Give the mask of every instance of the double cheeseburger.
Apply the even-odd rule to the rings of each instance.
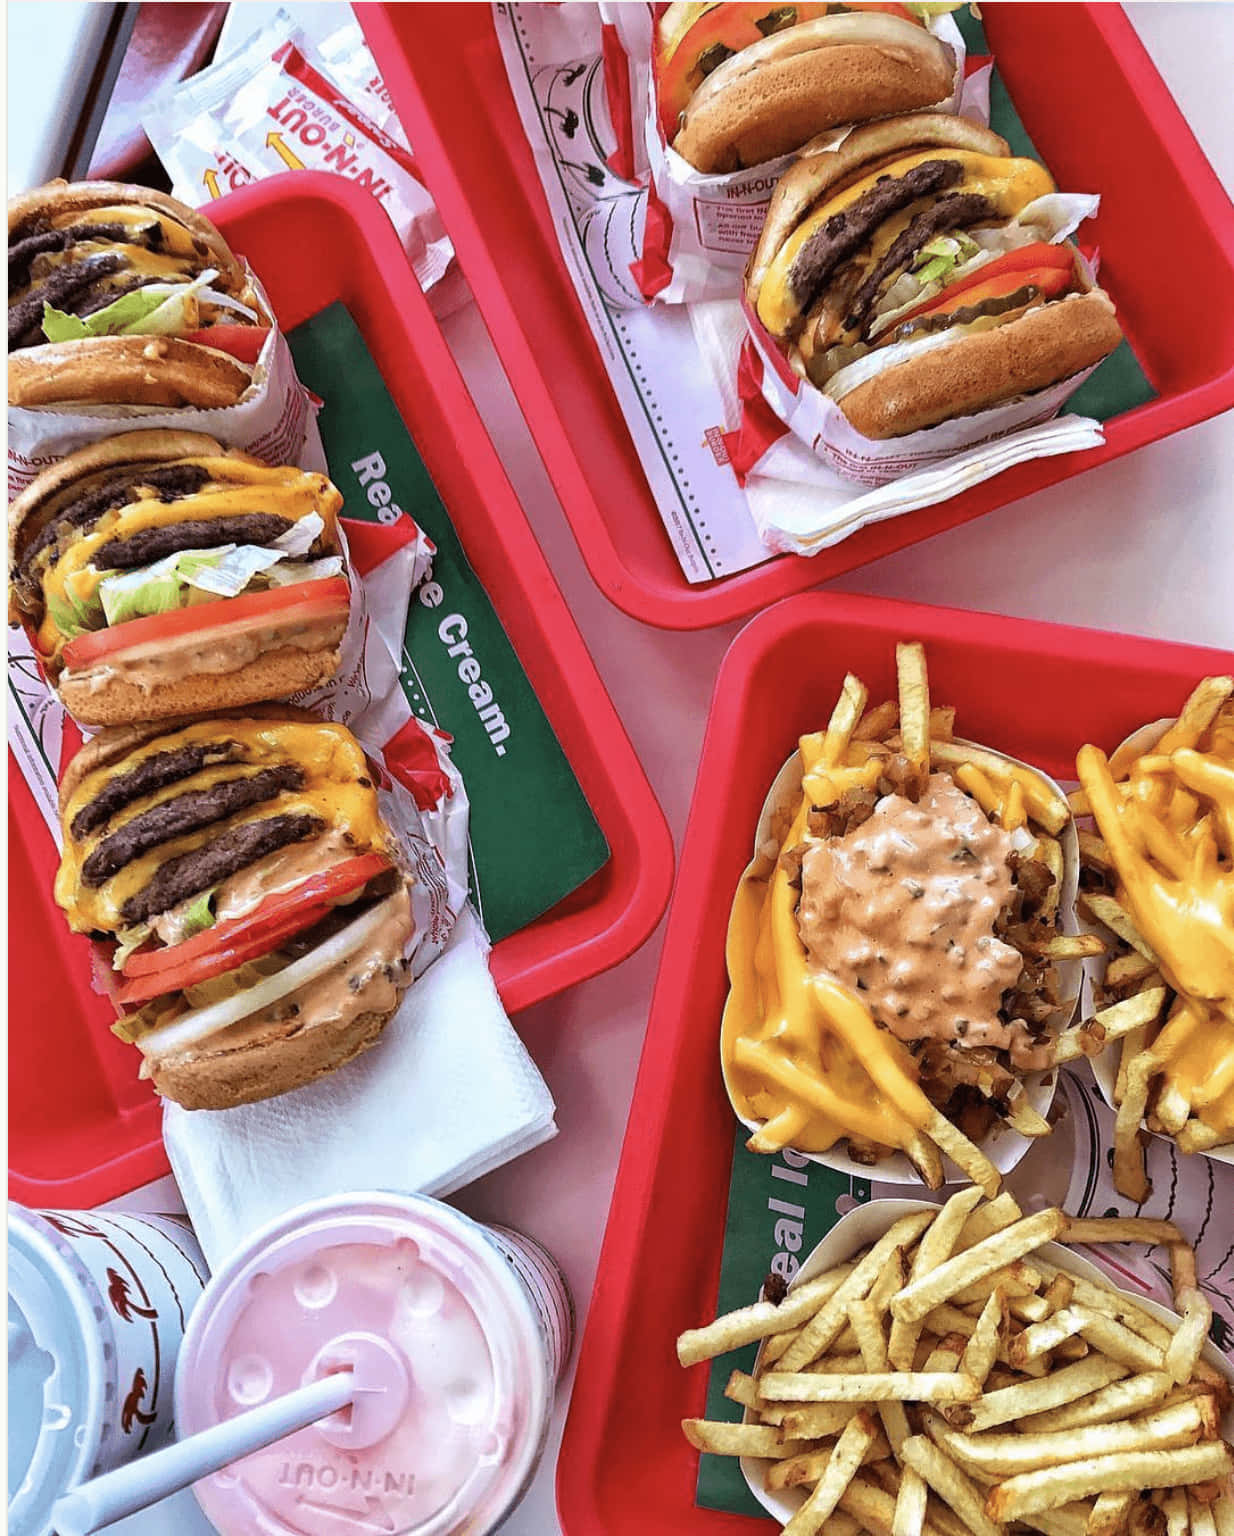
[[[398,866],[393,839],[380,814],[373,770],[349,730],[288,706],[261,706],[247,712],[217,714],[173,730],[157,725],[105,730],[88,742],[67,766],[60,790],[64,848],[54,893],[72,928],[96,939],[99,980],[118,1008],[117,1034],[138,1046],[157,1091],[189,1108],[226,1108],[287,1092],[339,1066],[375,1042],[407,986],[414,928],[408,875]]]
[[[235,404],[252,382],[253,369],[272,322],[247,273],[210,221],[163,193],[120,183],[55,181],[9,201],[8,381],[10,406],[41,407],[68,404],[216,408]]]
[[[1117,348],[1122,334],[1110,298],[1091,280],[1070,243],[1053,239],[1060,226],[1055,184],[1038,161],[1011,156],[1003,138],[965,119],[938,113],[923,113],[860,126],[836,149],[801,159],[780,180],[747,273],[746,298],[763,326],[783,345],[796,369],[835,400],[856,429],[870,439],[894,438],[1044,389],[1093,365]]]
[[[805,4],[782,6],[741,3],[702,4],[671,3],[657,22],[655,64],[660,119],[665,138],[685,160],[701,172],[722,173],[754,166],[799,149],[819,133],[836,126],[937,105],[952,94],[955,62],[951,49],[933,37],[905,6],[894,4]]]
[[[349,590],[337,519],[343,498],[326,476],[292,467],[271,467],[200,434],[166,429],[124,434],[76,451],[38,476],[9,508],[10,622],[23,624],[49,681],[69,710],[85,724],[128,724],[281,697],[315,686],[334,673],[349,611]]]

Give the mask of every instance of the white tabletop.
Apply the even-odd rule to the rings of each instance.
[[[839,587],[1234,648],[1234,415],[1227,415],[876,563],[837,581]],[[624,965],[518,1017],[517,1026],[558,1100],[559,1138],[479,1182],[457,1198],[469,1213],[526,1229],[561,1260],[583,1316],[590,1295],[659,956],[662,930]],[[695,634],[663,634],[626,617],[608,604],[591,583],[473,305],[446,321],[447,337],[680,844],[714,676],[737,625]],[[1234,5],[1179,2],[1128,5],[1129,13],[1227,187],[1234,189],[1234,136],[1229,131],[1228,83],[1234,75]],[[508,1536],[552,1536],[559,1531],[554,1498],[555,1460],[568,1397],[568,1380],[560,1396],[547,1456],[525,1501],[504,1528]],[[148,1535],[197,1536],[210,1530],[185,1495],[113,1529]],[[166,1209],[175,1192],[164,1185],[137,1192],[122,1203]],[[1162,278],[1168,283],[1168,231],[1154,231],[1146,209],[1145,236],[1162,241]],[[11,59],[11,79],[21,79],[20,59]]]

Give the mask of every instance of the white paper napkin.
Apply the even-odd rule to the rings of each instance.
[[[445,1195],[556,1135],[555,1106],[548,1089],[504,1012],[488,971],[488,938],[469,907],[459,919],[445,951],[409,990],[378,1044],[342,1069],[291,1094],[234,1110],[188,1112],[169,1102],[164,1115],[164,1141],[188,1213],[208,1262],[214,1269],[256,1228],[302,1202],[329,1194],[376,1189]]]
[[[1100,446],[1105,441],[1101,423],[1087,417],[1064,415],[958,452],[937,465],[916,470],[874,490],[859,490],[820,461],[800,439],[787,433],[746,477],[746,500],[761,538],[769,550],[809,555],[840,542],[861,528],[946,499],[1023,461]],[[736,386],[738,358],[746,327],[739,303],[730,299],[688,305],[697,348],[722,396],[730,430],[741,421]]]

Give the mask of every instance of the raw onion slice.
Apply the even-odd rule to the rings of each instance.
[[[188,1013],[169,1024],[140,1037],[136,1043],[148,1059],[163,1058],[183,1050],[279,1001],[327,972],[365,946],[397,904],[408,900],[404,887],[284,969],[233,996]]]

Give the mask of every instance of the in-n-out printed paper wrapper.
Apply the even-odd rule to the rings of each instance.
[[[660,120],[654,64],[654,19],[651,5],[625,4],[599,7],[606,21],[615,10],[624,16],[617,33],[625,48],[632,96],[636,98],[651,181],[641,257],[634,271],[644,297],[662,303],[679,303],[737,294],[746,262],[758,242],[769,203],[779,179],[799,155],[795,152],[736,172],[720,174],[701,173],[680,156],[666,140]],[[983,123],[989,121],[988,65],[967,81],[965,42],[951,15],[929,18],[928,29],[950,49],[955,61],[952,92],[934,110],[961,113]]]
[[[442,281],[454,252],[431,197],[416,177],[414,163],[358,24],[353,22],[328,36],[322,49],[282,11],[239,49],[153,99],[141,123],[173,180],[173,194],[193,207],[239,186],[292,169],[312,169],[340,175],[371,192],[390,216],[422,288],[427,290]],[[339,63],[349,61],[340,79]]]
[[[427,572],[434,545],[409,517],[393,527],[351,523],[352,604],[337,674],[320,688],[295,696],[292,702],[351,728],[381,773],[377,786],[381,810],[415,876],[412,905],[417,927],[412,973],[418,975],[442,949],[467,898],[468,802],[461,778],[448,757],[448,737],[414,717],[399,681],[399,661],[410,594]],[[10,631],[8,737],[12,753],[58,847],[61,840],[57,798],[58,774],[83,737],[43,680],[24,631]]]
[[[327,469],[315,421],[319,403],[300,383],[284,336],[278,325],[273,325],[254,367],[252,382],[235,405],[212,409],[152,406],[77,406],[31,408],[8,406],[8,495],[11,502],[41,471],[81,447],[130,430],[171,429],[202,432],[273,465],[294,464],[307,469]],[[259,281],[248,271],[249,280],[269,314],[270,304]]]

